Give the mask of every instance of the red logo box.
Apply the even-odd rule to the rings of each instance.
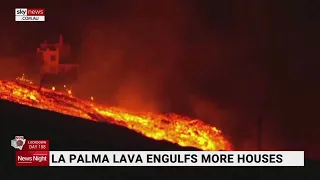
[[[16,166],[49,166],[49,151],[16,151]]]

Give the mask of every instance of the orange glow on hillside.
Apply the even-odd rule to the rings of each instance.
[[[117,107],[111,107],[94,103],[94,97],[90,97],[89,101],[79,99],[72,96],[71,90],[67,90],[67,93],[57,92],[54,87],[51,89],[42,88],[39,92],[39,87],[35,86],[32,82],[20,76],[16,81],[0,81],[0,98],[5,100],[41,109],[43,109],[95,121],[102,121],[125,127],[135,131],[143,135],[156,140],[165,140],[186,147],[193,147],[205,150],[231,150],[232,148],[231,144],[225,139],[220,130],[197,119],[192,119],[174,114],[156,114],[147,112],[145,113],[136,113]]]

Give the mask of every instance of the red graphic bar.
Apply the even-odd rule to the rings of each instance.
[[[16,166],[49,166],[49,151],[16,151]]]
[[[27,151],[49,151],[49,140],[26,140],[26,141],[22,149],[22,150]]]
[[[45,14],[45,9],[43,8],[27,8],[27,15],[30,16],[44,16]]]

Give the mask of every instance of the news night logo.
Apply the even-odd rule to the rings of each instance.
[[[16,148],[16,166],[48,166],[49,164],[49,140],[28,140],[23,136],[15,136],[15,138],[11,140],[11,145],[15,150]]]
[[[15,21],[45,21],[45,9],[43,8],[15,8]]]

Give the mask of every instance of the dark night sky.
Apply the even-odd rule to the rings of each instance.
[[[196,1],[186,0],[157,1],[139,0],[134,1],[113,0],[96,3],[83,1],[56,3],[60,1],[44,2],[32,4],[27,1],[10,2],[2,6],[0,53],[3,62],[9,63],[8,57],[13,57],[25,51],[33,51],[39,42],[58,38],[59,33],[63,33],[67,41],[71,43],[83,68],[83,76],[78,85],[83,91],[78,94],[94,93],[105,102],[131,107],[136,107],[158,111],[173,111],[199,117],[223,129],[236,143],[241,148],[256,149],[256,123],[259,116],[263,117],[264,123],[263,127],[264,149],[306,149],[308,155],[315,157],[320,148],[318,143],[320,135],[318,130],[319,124],[319,54],[320,10],[317,1],[295,0],[285,2],[261,0],[245,0],[241,1],[231,0],[200,0]],[[14,22],[14,7],[46,7],[46,22]]]

